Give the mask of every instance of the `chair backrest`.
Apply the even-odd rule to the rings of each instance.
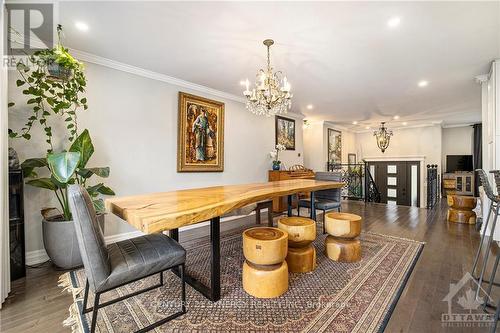
[[[481,184],[483,187],[486,194],[489,199],[493,201],[497,201],[497,198],[493,192],[493,190],[488,179],[486,172],[482,169],[476,169],[476,170],[478,173],[480,180]]]
[[[336,189],[323,190],[315,192],[315,196],[317,199],[332,200],[340,202],[341,200],[341,187]],[[330,181],[339,182],[343,179],[339,172],[315,172],[315,180],[326,181]]]
[[[85,270],[90,287],[95,291],[110,274],[110,261],[103,235],[97,220],[97,216],[91,199],[85,188],[79,185],[70,185],[68,188],[68,194],[69,204],[75,226],[76,234]]]

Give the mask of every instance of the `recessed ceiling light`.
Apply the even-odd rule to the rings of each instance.
[[[313,105],[311,104],[309,104],[305,107],[309,110],[312,110],[313,109]]]
[[[401,123],[405,126],[409,124],[406,122]]]
[[[395,120],[398,120],[400,118],[399,115],[397,115],[393,116],[394,121]]]
[[[365,129],[368,130],[370,129],[370,126],[365,126]]]
[[[89,30],[89,26],[85,23],[80,21],[76,21],[78,22],[75,22],[75,26],[78,30],[83,31],[87,31]]]
[[[387,22],[387,26],[391,28],[398,27],[401,21],[400,17],[391,17]]]
[[[424,87],[428,86],[428,81],[424,80],[423,80],[419,82],[418,81],[418,86],[420,87]]]
[[[353,121],[352,123],[353,125],[357,125],[359,123],[357,121]]]

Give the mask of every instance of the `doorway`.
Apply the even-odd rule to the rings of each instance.
[[[420,207],[420,161],[384,161],[382,162],[368,162],[368,169],[380,193],[381,199],[381,203]]]

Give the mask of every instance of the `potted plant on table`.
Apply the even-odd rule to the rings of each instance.
[[[285,146],[281,144],[277,144],[275,147],[275,149],[270,152],[270,155],[273,160],[272,169],[275,170],[280,170],[281,165],[281,161],[279,159],[279,152],[282,151],[286,150],[286,148]]]
[[[9,137],[31,139],[31,129],[38,124],[43,128],[48,149],[46,157],[26,159],[21,165],[27,184],[52,191],[60,206],[60,210],[53,208],[45,208],[41,210],[42,216],[43,242],[47,253],[55,265],[67,269],[80,266],[82,263],[76,239],[75,230],[68,203],[67,190],[68,184],[80,184],[86,188],[93,200],[93,204],[101,218],[104,211],[104,203],[100,195],[114,195],[114,191],[102,183],[88,184],[93,176],[105,178],[109,176],[109,167],[98,167],[90,168],[86,166],[94,151],[94,147],[88,130],[79,133],[77,118],[77,111],[87,108],[87,99],[83,95],[87,83],[82,64],[73,58],[60,42],[52,49],[37,51],[30,58],[31,68],[20,62],[16,65],[20,76],[16,83],[18,87],[23,87],[23,94],[27,96],[26,106],[32,111],[24,126],[20,131],[9,130]],[[53,141],[53,133],[48,121],[54,118],[63,119],[67,132],[58,146]],[[69,147],[69,149],[55,152],[56,146]],[[48,172],[39,176],[38,171]],[[62,27],[58,26],[59,37]],[[11,108],[15,103],[9,103]]]

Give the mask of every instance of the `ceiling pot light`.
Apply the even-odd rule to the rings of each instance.
[[[428,81],[422,80],[423,81],[418,82],[418,86],[420,87],[424,87],[428,86]]]
[[[397,120],[401,117],[398,115],[397,115],[393,116],[394,121],[395,120]]]
[[[409,124],[406,122],[401,123],[405,126]]]
[[[83,31],[87,31],[89,30],[89,26],[85,23],[80,21],[76,21],[78,22],[75,22],[75,26],[78,30]]]
[[[311,104],[309,104],[305,107],[309,110],[312,110],[313,109],[313,105]]]
[[[368,130],[372,127],[369,126],[365,126],[365,129]]]
[[[376,137],[377,144],[382,153],[386,152],[385,151],[388,147],[390,142],[390,138],[393,134],[393,132],[385,127],[385,122],[381,122],[379,129],[375,131],[373,135]]]
[[[359,123],[357,121],[353,121],[352,123],[353,125],[357,125]]]
[[[387,22],[387,26],[391,28],[394,28],[400,25],[401,20],[400,17],[391,17]]]

